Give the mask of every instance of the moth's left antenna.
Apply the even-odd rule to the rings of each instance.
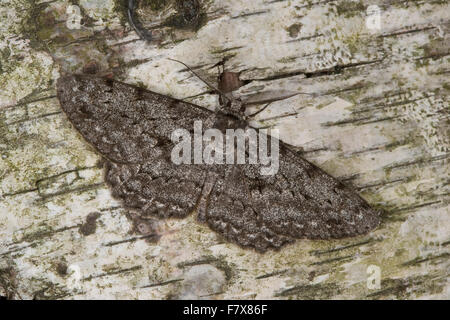
[[[231,102],[231,100],[230,98],[226,96],[227,95],[217,88],[216,88],[210,84],[196,73],[193,69],[186,64],[181,61],[174,59],[169,58],[167,59],[176,62],[177,62],[183,65],[198,78],[209,87],[214,91],[218,93],[230,102]]]

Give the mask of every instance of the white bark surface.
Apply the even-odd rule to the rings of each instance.
[[[449,127],[449,5],[447,1],[321,1],[217,0],[201,1],[204,18],[196,31],[162,24],[176,11],[171,0],[155,11],[143,5],[138,12],[145,25],[153,28],[156,40],[150,43],[140,40],[127,23],[122,0],[49,1],[7,0],[0,4],[0,282],[0,295],[15,299],[88,299],[97,298],[130,299],[204,298],[211,299],[392,299],[449,299],[449,246],[450,242],[449,177],[450,136]],[[195,222],[194,215],[187,219],[162,221],[159,227],[163,235],[158,243],[150,244],[134,232],[123,208],[111,196],[97,164],[100,157],[71,126],[55,97],[55,81],[63,70],[78,72],[95,65],[103,72],[113,72],[115,78],[211,108],[218,105],[218,98],[208,87],[181,66],[167,58],[182,60],[212,83],[216,83],[217,63],[225,59],[226,70],[239,72],[248,83],[235,92],[255,110],[272,100],[270,108],[259,115],[257,124],[272,125],[280,130],[282,140],[303,150],[303,156],[334,176],[354,186],[370,204],[386,211],[381,227],[365,236],[337,241],[316,241],[300,240],[278,252],[259,254],[222,241],[208,228]],[[366,27],[366,8],[374,3],[382,9],[380,30],[371,30]],[[67,29],[67,7],[74,4],[81,8],[81,29]],[[381,267],[381,286],[372,290],[367,286],[369,265]],[[87,215],[98,212],[90,226],[86,224]],[[317,96],[298,95],[286,98],[298,92],[312,92]]]

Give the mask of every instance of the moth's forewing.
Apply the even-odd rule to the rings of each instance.
[[[185,129],[191,131],[196,120],[205,120],[212,114],[209,110],[134,86],[105,78],[93,76],[69,75],[59,78],[57,85],[57,94],[63,109],[72,123],[88,142],[92,144],[102,155],[113,161],[123,163],[141,163],[151,156],[155,145],[169,144],[172,132],[177,129]]]
[[[233,171],[227,171],[224,179],[218,183],[209,197],[209,205],[205,219],[212,229],[224,235],[226,239],[246,247],[252,247],[262,252],[268,249],[277,249],[294,240],[302,238],[313,239],[335,239],[355,236],[365,234],[379,225],[380,219],[379,212],[373,209],[354,191],[309,162],[303,159],[280,141],[279,169],[276,175],[266,176],[259,174],[260,165],[247,165],[235,166]]]
[[[186,165],[178,166],[171,161],[171,151],[174,145],[170,139],[172,132],[177,129],[192,130],[195,120],[206,120],[211,115],[210,111],[169,97],[116,81],[94,76],[69,75],[59,79],[57,86],[58,95],[62,108],[73,125],[90,144],[103,156],[107,159],[105,179],[115,197],[123,201],[125,207],[135,210],[143,216],[176,217],[184,217],[194,210],[201,192],[206,173],[202,167]]]

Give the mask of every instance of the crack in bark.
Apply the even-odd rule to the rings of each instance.
[[[277,271],[266,274],[259,276],[255,277],[256,280],[264,279],[276,276],[286,274],[284,273],[288,272],[288,269],[284,269],[286,270]]]
[[[148,288],[153,288],[158,287],[165,286],[170,284],[180,282],[185,280],[183,279],[172,279],[174,280],[170,280],[162,282],[151,284],[140,287],[141,289]]]
[[[380,241],[379,239],[371,238],[364,241],[359,242],[343,246],[339,246],[331,249],[325,250],[316,250],[310,251],[310,254],[316,256],[320,256],[320,255],[333,253],[348,249],[357,247],[371,243],[377,242]]]

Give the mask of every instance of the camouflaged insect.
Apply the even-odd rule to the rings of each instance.
[[[277,249],[300,238],[315,239],[335,239],[362,235],[377,227],[380,221],[380,213],[373,209],[356,193],[317,167],[305,160],[280,141],[278,174],[270,176],[259,175],[260,165],[238,165],[174,164],[171,160],[171,154],[174,144],[170,138],[173,131],[180,128],[193,132],[194,121],[200,120],[219,130],[243,128],[249,127],[239,102],[228,103],[221,111],[213,112],[198,106],[121,82],[96,76],[78,75],[67,75],[60,78],[57,85],[57,94],[62,107],[70,121],[81,134],[105,158],[105,179],[114,197],[120,199],[124,206],[142,219],[163,218],[183,218],[195,212],[198,221],[204,223],[227,240],[243,247],[253,248],[260,252],[270,249]]]

